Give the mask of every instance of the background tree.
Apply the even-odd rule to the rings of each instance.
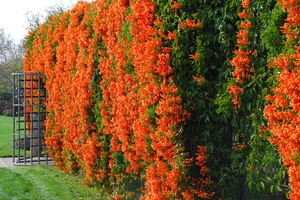
[[[69,3],[65,3],[61,1],[56,3],[53,5],[46,8],[45,7],[44,13],[34,13],[30,11],[25,15],[27,22],[25,27],[28,31],[32,30],[36,30],[39,27],[46,21],[48,17],[55,15],[57,15],[61,13],[66,12],[71,9],[74,5],[73,0],[70,0]]]
[[[12,78],[11,74],[14,73],[23,71],[23,59],[24,51],[23,47],[19,44],[15,44],[10,36],[10,35],[5,34],[5,30],[2,28],[0,28],[0,102],[0,114],[2,114],[5,109],[8,109],[8,105],[11,104],[10,99],[11,99],[12,85]]]
[[[23,58],[24,51],[23,47],[19,44],[15,44],[10,36],[5,34],[4,28],[0,28],[0,94],[10,92],[12,91],[12,79],[11,74],[17,72],[21,72],[22,70]]]

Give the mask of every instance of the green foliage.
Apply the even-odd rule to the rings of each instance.
[[[100,63],[100,56],[99,51],[104,51],[106,54],[106,49],[104,45],[102,40],[98,39],[97,45],[97,49],[95,50],[94,63],[94,71],[91,84],[92,84],[93,95],[92,100],[92,105],[94,106],[89,108],[90,112],[88,121],[91,126],[95,126],[95,131],[101,132],[105,128],[102,122],[103,118],[101,114],[101,110],[100,103],[104,101],[102,95],[102,90],[100,86],[100,83],[103,77],[99,76],[100,70],[98,66]],[[106,152],[106,155],[102,154],[103,155],[98,155],[99,157],[96,164],[93,167],[95,171],[99,170],[103,170],[105,175],[104,177],[107,179],[110,172],[108,167],[108,163],[110,152],[109,148],[111,137],[112,136],[102,135],[100,138],[99,134],[95,141],[100,144],[103,147],[98,147],[98,152]],[[104,180],[100,181],[95,179],[92,183],[95,186],[104,187],[110,189],[109,180]]]
[[[173,48],[172,57],[172,67],[174,76],[186,109],[192,114],[184,128],[183,137],[188,139],[185,143],[186,149],[193,158],[197,149],[197,145],[206,145],[209,156],[209,161],[210,175],[214,184],[210,189],[216,192],[215,198],[227,198],[238,199],[237,193],[238,181],[237,177],[239,172],[232,169],[236,167],[232,160],[240,160],[236,157],[232,157],[232,136],[235,127],[235,121],[230,121],[233,115],[225,111],[226,115],[219,115],[217,112],[219,106],[215,103],[218,96],[224,94],[219,94],[220,90],[228,90],[221,87],[228,84],[226,79],[230,76],[230,69],[229,60],[234,49],[236,29],[235,24],[237,20],[236,14],[240,4],[228,1],[202,1],[198,2],[194,1],[177,1],[182,7],[177,11],[178,17],[175,16],[175,11],[167,8],[158,2],[157,18],[163,19],[163,29],[171,31],[176,31],[178,38],[174,41],[164,41],[165,46],[169,46]],[[187,28],[183,30],[177,27],[180,21],[184,21],[188,18],[194,20],[201,19],[202,27],[192,30]],[[193,76],[204,76],[205,82],[199,85],[193,78]],[[229,95],[227,95],[226,102],[227,110],[232,110],[233,106]],[[188,55],[198,53],[200,56],[200,61],[190,59]],[[192,167],[191,173],[194,178],[199,176],[197,167]]]
[[[12,94],[10,92],[6,92],[4,93],[0,93],[0,100],[7,100],[7,101],[11,99],[12,98]]]
[[[232,98],[227,89],[233,82],[231,75],[232,67],[229,62],[232,58],[236,42],[236,34],[239,22],[238,14],[242,9],[239,1],[188,1],[182,0],[177,2],[182,6],[177,10],[169,9],[171,2],[165,3],[158,1],[156,17],[163,21],[163,30],[176,32],[178,38],[174,41],[165,40],[163,45],[172,47],[172,67],[174,76],[186,109],[192,114],[184,128],[183,137],[188,138],[185,144],[187,151],[193,156],[196,150],[197,145],[205,145],[209,153],[209,161],[210,175],[214,183],[215,198],[234,199],[240,199],[242,194],[237,194],[237,187],[240,191],[246,189],[240,184],[246,181],[251,185],[261,185],[260,189],[278,191],[276,188],[282,188],[285,177],[282,174],[286,171],[282,169],[272,173],[263,170],[255,171],[246,171],[251,166],[267,169],[271,167],[276,168],[282,166],[277,151],[266,138],[261,138],[258,128],[267,124],[263,116],[263,109],[265,105],[264,96],[270,92],[268,88],[276,83],[276,76],[274,70],[267,67],[267,60],[280,52],[283,47],[282,42],[283,36],[280,30],[285,18],[285,14],[274,0],[266,1],[256,1],[251,4],[255,13],[252,19],[253,28],[249,34],[251,50],[257,50],[257,55],[252,57],[254,70],[252,75],[252,79],[245,83],[244,87],[245,91],[241,98],[242,106],[238,111],[233,108]],[[202,27],[194,30],[179,28],[179,23],[188,19],[201,20]],[[245,150],[237,151],[232,149],[239,141],[247,144]],[[206,81],[199,85],[192,76],[203,76]],[[191,60],[188,55],[198,53],[201,60]],[[261,181],[270,177],[274,182],[262,185]],[[191,170],[193,176],[198,177],[196,167]],[[236,133],[244,133],[244,138],[237,137]],[[275,37],[278,42],[273,42]],[[274,162],[270,162],[276,158]]]
[[[264,13],[262,17],[262,21],[264,22],[265,26],[263,30],[261,32],[261,40],[263,44],[268,51],[268,58],[271,58],[279,55],[282,51],[284,47],[284,45],[282,41],[285,39],[285,36],[281,31],[280,27],[284,24],[286,16],[286,12],[284,11],[280,5],[276,4],[273,9],[268,9],[268,13]]]
[[[253,5],[256,12],[260,14],[259,17],[253,19],[254,21],[252,36],[254,39],[251,46],[255,47],[258,52],[256,57],[253,57],[253,62],[254,70],[251,82],[246,86],[246,90],[243,95],[243,100],[245,116],[249,116],[250,122],[248,132],[249,141],[251,141],[247,159],[248,166],[247,181],[250,186],[255,185],[255,188],[260,190],[269,191],[272,193],[286,193],[288,190],[286,172],[282,164],[282,161],[278,154],[277,150],[268,140],[270,134],[264,131],[267,123],[263,115],[263,110],[266,104],[264,100],[265,96],[271,93],[270,88],[277,85],[277,69],[267,68],[268,60],[277,55],[283,50],[283,42],[284,37],[280,29],[285,20],[286,14],[278,4],[273,0],[266,2],[257,2]]]

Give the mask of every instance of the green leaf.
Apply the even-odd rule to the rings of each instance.
[[[260,182],[260,186],[264,191],[265,189],[265,184],[262,182]]]
[[[271,185],[270,188],[270,192],[273,193],[274,191],[274,185]]]
[[[276,190],[280,192],[284,191],[282,189],[282,188],[277,185],[276,186]]]

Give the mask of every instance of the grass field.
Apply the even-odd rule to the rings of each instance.
[[[48,166],[38,165],[40,166],[35,166],[0,168],[0,199],[7,200],[84,200],[104,200],[109,199],[101,189],[97,188],[86,187],[82,184],[83,180],[80,176],[76,176],[64,173],[54,166]],[[0,157],[12,157],[12,117],[0,116]]]
[[[0,116],[0,157],[11,157],[12,155],[12,117],[2,116]]]
[[[40,165],[38,166],[26,167],[22,167],[0,168],[0,199],[7,200],[13,199],[18,200],[33,200],[37,199],[42,200],[103,200],[109,199],[102,190],[95,188],[87,187],[82,184],[82,180],[80,177],[76,177],[72,175],[68,175],[60,171],[54,166],[46,166]]]

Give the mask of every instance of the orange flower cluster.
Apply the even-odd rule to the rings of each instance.
[[[236,134],[236,138],[237,138],[233,147],[234,150],[239,151],[240,151],[246,148],[246,144],[247,143],[243,142],[242,141],[245,136],[243,133],[238,133]],[[251,141],[247,142],[250,143],[251,143]]]
[[[32,115],[37,112],[41,112],[42,107],[35,106],[41,103],[45,103],[45,94],[44,92],[39,90],[38,87],[42,85],[42,77],[38,75],[31,76],[27,75],[25,75],[25,87],[26,95],[24,101],[25,104],[24,109],[25,113],[24,114],[26,125],[26,133],[29,134],[31,133],[33,127],[31,127],[31,121],[33,116]]]
[[[192,20],[188,18],[184,21],[186,22],[179,21],[178,27],[183,30],[187,28],[191,30],[193,30],[201,27],[202,25],[200,20],[198,18],[197,22],[194,20]]]
[[[158,27],[163,24],[160,20],[155,18],[155,4],[150,0],[137,0],[131,1],[123,0],[107,2],[101,1],[95,1],[91,3],[80,2],[72,10],[50,18],[41,26],[30,34],[27,39],[28,48],[25,59],[25,72],[41,72],[45,73],[45,82],[49,95],[47,106],[49,114],[45,123],[46,127],[46,142],[51,155],[57,165],[67,172],[75,171],[81,169],[85,176],[85,184],[92,184],[96,181],[111,181],[111,185],[119,185],[128,176],[132,178],[138,178],[142,177],[145,181],[144,195],[141,199],[158,199],[179,198],[196,194],[203,197],[207,193],[202,189],[204,185],[209,183],[208,179],[200,179],[199,190],[186,190],[186,186],[181,189],[181,183],[186,181],[188,170],[184,170],[184,161],[188,159],[183,147],[183,141],[179,133],[189,114],[182,108],[182,101],[172,75],[171,58],[172,48],[162,46],[164,39],[169,41],[176,40],[177,36],[175,32],[170,31],[166,34]],[[198,155],[197,162],[201,170],[201,176],[205,175],[208,170],[205,166],[206,160],[205,150],[201,149]],[[94,80],[101,75],[100,85],[101,94],[94,93]],[[191,28],[200,26],[200,22],[187,20],[187,27]],[[180,5],[173,1],[173,8],[179,9]],[[191,59],[199,59],[199,54],[191,55]],[[101,96],[100,100],[94,104],[94,97]],[[115,194],[115,198],[121,198],[123,194]],[[93,120],[93,116],[102,116]],[[154,23],[158,28],[154,28]],[[99,69],[99,74],[95,73]]]
[[[202,76],[198,76],[200,77],[193,76],[193,79],[199,83],[201,83],[205,82],[205,78]]]
[[[282,28],[282,32],[286,35],[287,39],[297,39],[298,37],[299,32],[298,25],[300,23],[299,14],[300,13],[299,2],[295,1],[279,1],[283,4],[280,4],[287,9],[288,9],[288,15],[287,13],[286,23],[280,28]]]
[[[91,18],[90,3],[79,2],[70,12],[62,13],[58,16],[53,16],[45,23],[27,37],[27,41],[32,43],[32,47],[27,50],[24,63],[24,72],[43,72],[45,76],[45,86],[49,95],[46,106],[49,113],[45,122],[46,130],[46,143],[49,148],[51,156],[55,159],[56,165],[68,172],[84,166],[89,174],[90,166],[94,164],[97,152],[92,150],[97,146],[96,141],[91,141],[95,134],[92,129],[93,124],[88,124],[87,120],[89,116],[87,108],[92,106],[91,98],[92,94],[91,82],[94,71],[94,58],[96,49],[97,39],[90,37],[92,30],[88,25]],[[89,156],[85,156],[88,152]]]
[[[246,146],[247,145],[243,142],[238,142],[237,145],[236,145],[232,148],[237,151],[239,151],[243,150]]]
[[[197,179],[194,178],[192,183],[191,181],[184,192],[182,192],[182,196],[184,200],[193,200],[196,198],[192,195],[195,194],[202,199],[211,199],[212,197],[215,193],[210,191],[205,190],[205,186],[212,184],[212,183],[211,179],[207,177],[207,173],[209,172],[209,168],[205,166],[206,162],[208,161],[208,157],[206,149],[206,147],[199,145],[197,147],[197,151],[195,154],[195,165],[200,167],[199,168],[199,178]],[[188,160],[186,165],[189,165],[191,161],[192,160]],[[186,179],[190,179],[192,178],[186,177]]]
[[[228,87],[229,92],[232,96],[233,94],[233,102],[236,109],[239,108],[240,108],[240,102],[239,98],[240,94],[242,94],[244,90],[240,87],[238,86],[232,85]]]
[[[245,80],[249,80],[251,77],[252,68],[251,65],[251,58],[249,57],[252,53],[248,46],[249,44],[249,38],[248,33],[252,26],[252,24],[250,20],[248,15],[247,10],[249,10],[250,0],[242,0],[241,4],[243,8],[242,12],[239,13],[239,16],[242,20],[240,24],[240,29],[237,33],[237,45],[238,49],[234,51],[235,56],[230,62],[233,67],[234,67],[234,71],[232,73],[236,83],[239,84],[243,84]],[[237,86],[229,86],[228,89],[230,94],[234,95],[233,98],[233,102],[235,106],[235,108],[239,108],[240,106],[239,98],[239,94],[243,93],[243,89],[239,86],[235,85]]]
[[[191,54],[190,53],[189,58],[195,60],[200,60],[200,56],[197,52],[196,54]]]
[[[181,7],[179,3],[177,1],[173,0],[172,0],[172,4],[171,8],[174,9],[179,9]]]
[[[199,197],[203,199],[207,199],[211,198],[214,194],[214,192],[206,191],[205,192],[204,185],[208,185],[212,183],[211,182],[210,178],[206,178],[206,174],[210,171],[209,170],[205,165],[208,159],[208,155],[206,153],[206,148],[203,146],[198,145],[198,150],[196,153],[196,165],[200,167],[200,172],[201,178],[197,181],[199,181],[199,186],[198,191],[195,192]]]
[[[289,177],[289,184],[292,189],[289,198],[292,199],[300,199],[300,167],[299,163],[300,159],[299,155],[300,149],[300,142],[299,144],[300,132],[299,126],[300,122],[300,117],[299,113],[300,109],[300,86],[299,88],[300,80],[300,54],[299,35],[298,31],[300,27],[300,14],[299,1],[289,0],[284,1],[280,0],[278,1],[287,11],[287,17],[286,22],[282,28],[283,33],[285,33],[287,37],[287,41],[284,43],[290,48],[294,48],[294,52],[291,54],[283,54],[276,58],[274,60],[270,67],[276,66],[281,70],[277,78],[279,83],[277,87],[273,89],[274,94],[267,96],[267,100],[271,103],[265,107],[264,115],[268,120],[268,129],[272,134],[270,141],[275,144],[278,148],[279,153],[283,158],[284,163],[288,171]],[[299,44],[294,46],[295,42]]]
[[[134,137],[132,144],[132,150],[138,159],[140,164],[145,167],[146,184],[145,196],[141,199],[164,199],[170,197],[176,197],[180,188],[179,183],[184,177],[183,173],[176,162],[176,158],[181,156],[177,153],[181,152],[176,148],[176,143],[179,142],[175,135],[179,129],[179,124],[184,122],[188,114],[182,110],[181,99],[178,95],[178,92],[171,75],[172,71],[170,64],[170,55],[171,51],[166,47],[161,48],[162,42],[160,36],[167,40],[172,40],[176,38],[175,34],[170,32],[166,36],[159,30],[153,29],[152,25],[154,18],[154,12],[155,6],[152,1],[143,1],[139,0],[131,5],[133,13],[126,18],[131,23],[130,32],[133,38],[130,44],[131,48],[128,53],[132,56],[131,64],[134,66],[136,75],[132,83],[139,94],[131,93],[136,96],[137,109],[138,114],[132,124]]]

